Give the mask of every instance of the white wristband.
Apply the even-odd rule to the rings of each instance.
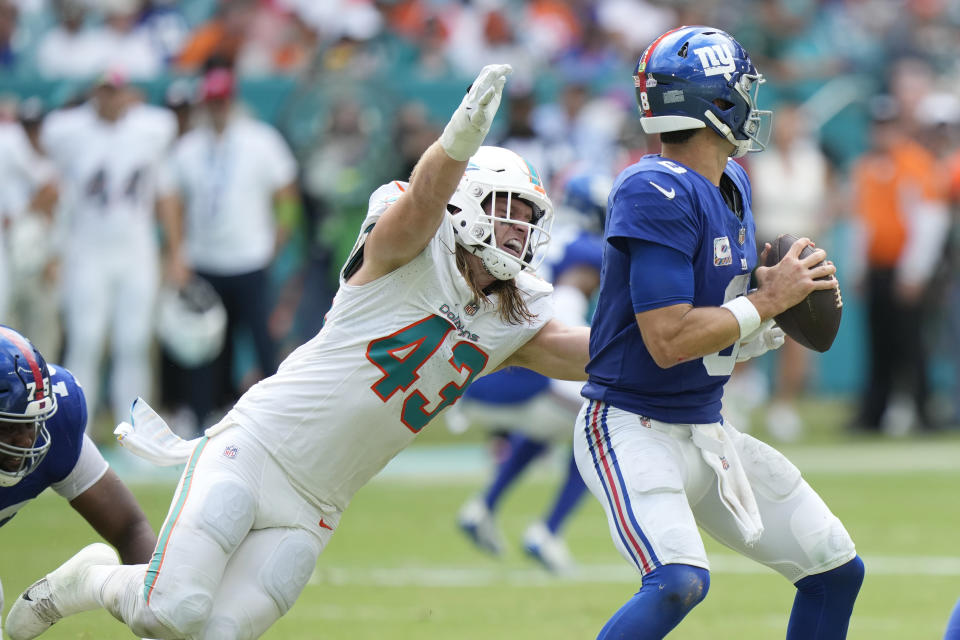
[[[740,329],[740,339],[751,334],[759,328],[761,323],[761,318],[756,308],[750,300],[745,296],[739,296],[725,303],[721,306],[733,314],[737,321]]]

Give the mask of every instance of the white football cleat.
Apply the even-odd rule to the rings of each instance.
[[[463,505],[458,515],[458,524],[460,528],[476,546],[485,551],[498,556],[502,554],[504,545],[503,537],[495,521],[494,516],[480,497],[472,499]]]
[[[5,631],[12,640],[29,640],[40,635],[65,616],[92,609],[97,607],[83,591],[83,583],[90,567],[100,565],[119,565],[120,561],[116,551],[110,546],[103,543],[94,543],[84,548],[56,569],[27,588],[13,604],[7,616]]]
[[[526,553],[542,564],[545,568],[554,573],[561,574],[569,573],[574,568],[574,562],[571,553],[562,538],[550,532],[543,522],[535,522],[529,526],[524,535],[523,541]]]

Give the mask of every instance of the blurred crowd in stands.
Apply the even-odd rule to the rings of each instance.
[[[960,236],[960,2],[933,0],[0,0],[0,144],[3,157],[21,134],[31,150],[20,174],[0,157],[0,197],[7,278],[3,320],[33,339],[51,362],[98,367],[101,348],[113,354],[112,385],[92,400],[118,413],[131,402],[131,379],[171,414],[179,408],[184,432],[206,424],[246,386],[272,371],[281,357],[317,332],[336,286],[338,268],[354,239],[370,193],[384,181],[407,178],[417,157],[434,139],[474,73],[486,62],[509,62],[515,70],[491,142],[513,148],[540,169],[556,202],[563,198],[565,180],[586,171],[611,176],[659,143],[639,132],[631,75],[641,52],[657,34],[680,24],[709,24],[727,30],[744,45],[767,80],[759,101],[776,112],[769,150],[743,159],[754,183],[754,209],[761,241],[786,233],[809,236],[826,247],[840,267],[845,300],[863,305],[862,317],[849,317],[839,339],[863,341],[857,405],[849,428],[888,433],[939,429],[960,422]],[[110,139],[117,156],[145,135],[164,157],[148,159],[150,186],[137,206],[161,213],[169,197],[182,216],[180,229],[157,225],[156,249],[166,261],[156,280],[182,288],[194,272],[204,274],[228,303],[229,332],[217,373],[165,354],[148,384],[115,364],[144,351],[142,340],[117,340],[125,311],[118,309],[93,333],[77,333],[70,316],[84,315],[82,302],[71,312],[63,303],[77,287],[63,273],[82,253],[64,254],[83,237],[69,222],[94,189],[71,154],[84,155],[89,142],[61,143],[64,127],[51,127],[70,106],[93,111],[82,130],[117,128],[150,103],[175,125],[144,117],[140,133]],[[796,402],[814,388],[819,356],[787,343],[771,370],[744,367],[730,381],[727,412],[749,412],[760,406],[771,436],[792,441],[804,433]],[[131,241],[123,236],[99,233],[97,253]],[[103,284],[102,296],[121,297],[120,285]],[[260,298],[263,317],[241,311]],[[128,197],[143,174],[123,180]],[[240,225],[260,234],[229,234]],[[200,378],[185,376],[182,369],[202,369]],[[166,240],[182,232],[182,247]]]

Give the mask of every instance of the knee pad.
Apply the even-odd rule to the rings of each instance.
[[[253,640],[254,636],[248,626],[228,617],[216,617],[210,619],[206,626],[202,635],[202,640]]]
[[[252,527],[255,516],[256,504],[254,497],[246,487],[233,480],[216,481],[204,497],[201,513],[205,531],[218,543],[225,552],[233,552]]]
[[[263,563],[259,573],[259,579],[265,591],[275,603],[282,615],[288,612],[311,577],[318,555],[317,543],[306,531],[292,530],[290,534],[285,536],[274,548]]]
[[[676,612],[685,614],[691,610],[705,598],[708,591],[710,582],[709,571],[703,568],[684,564],[668,564],[661,566],[644,576],[641,591],[648,589],[655,590],[663,604]]]
[[[802,478],[800,470],[776,449],[746,434],[741,434],[742,436],[737,444],[740,458],[748,479],[755,490],[764,494],[769,500],[782,501],[791,496],[801,484]]]

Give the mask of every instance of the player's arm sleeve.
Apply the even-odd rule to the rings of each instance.
[[[693,266],[690,256],[674,248],[645,240],[632,239],[627,242],[630,259],[630,294],[634,312],[639,313],[658,308],[677,304],[692,303],[694,298],[694,287]]]
[[[62,480],[52,485],[53,490],[70,502],[97,482],[107,472],[108,464],[91,439],[84,433],[80,453],[76,463],[68,475]]]
[[[628,178],[617,189],[611,201],[611,209],[608,221],[607,241],[621,250],[626,250],[629,239],[637,239],[672,247],[689,256],[694,255],[698,246],[701,223],[695,214],[696,208],[688,183],[666,173],[642,172]],[[666,197],[665,190],[672,196]]]

